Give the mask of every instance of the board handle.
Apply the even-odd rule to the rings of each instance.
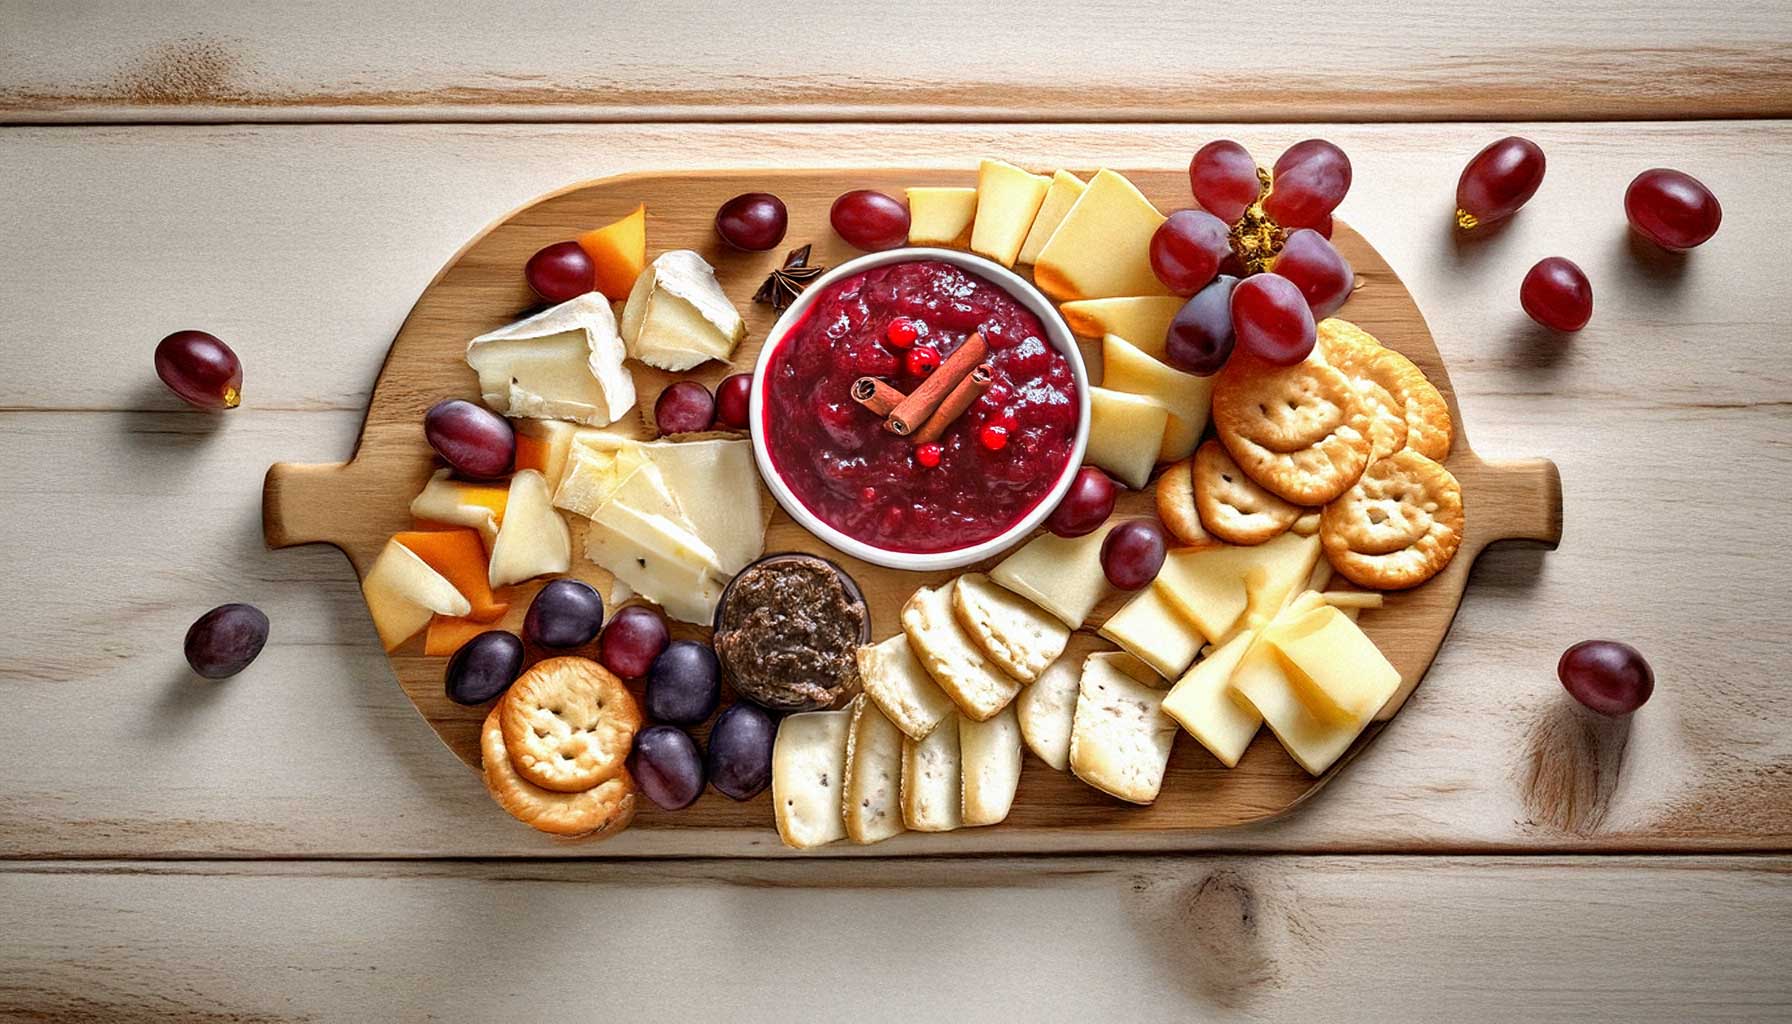
[[[263,483],[262,522],[265,541],[270,548],[277,549],[313,543],[328,543],[341,547],[337,534],[340,528],[343,506],[352,500],[356,472],[354,462],[317,464],[276,463],[270,466]]]
[[[1535,541],[1553,549],[1559,545],[1563,530],[1563,497],[1561,475],[1556,465],[1546,458],[1482,461],[1490,486],[1480,489],[1494,499],[1468,511],[1471,516],[1486,518],[1488,542],[1503,540]]]

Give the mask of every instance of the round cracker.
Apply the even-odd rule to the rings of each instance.
[[[1239,545],[1255,545],[1267,542],[1289,529],[1305,510],[1268,491],[1245,474],[1218,441],[1209,440],[1201,445],[1193,458],[1194,497],[1200,520],[1207,530],[1224,541]]]
[[[1406,425],[1405,446],[1437,462],[1446,460],[1453,442],[1453,423],[1447,403],[1419,367],[1399,352],[1386,347],[1355,324],[1336,318],[1327,318],[1317,326],[1316,350],[1326,362],[1342,371],[1355,382],[1372,382],[1386,391],[1403,414]]]
[[[1218,376],[1212,394],[1212,415],[1218,437],[1241,470],[1266,490],[1296,505],[1317,506],[1332,500],[1352,485],[1368,463],[1371,444],[1367,433],[1371,419],[1368,409],[1347,377],[1315,355],[1289,367],[1272,367],[1253,360],[1233,359]]]
[[[1218,547],[1223,542],[1205,529],[1196,508],[1192,458],[1186,458],[1169,466],[1158,478],[1154,497],[1159,518],[1172,535],[1185,547],[1196,549]]]
[[[1372,464],[1353,487],[1322,511],[1320,535],[1324,551],[1335,569],[1356,585],[1378,589],[1403,589],[1421,584],[1445,568],[1461,545],[1465,521],[1461,487],[1444,466],[1408,448]]]
[[[1386,389],[1370,380],[1359,379],[1352,381],[1372,415],[1368,433],[1371,443],[1370,463],[1384,458],[1406,447],[1409,430],[1402,409]]]
[[[590,658],[556,657],[537,663],[511,686],[497,706],[510,759],[521,777],[545,789],[563,792],[586,791],[620,774],[643,716],[633,697],[617,677]]]
[[[541,788],[519,775],[504,742],[501,709],[494,706],[483,724],[481,738],[484,782],[495,801],[512,816],[538,830],[559,836],[586,836],[614,834],[627,827],[635,812],[638,801],[632,777],[625,771],[588,790],[575,793],[558,792]]]

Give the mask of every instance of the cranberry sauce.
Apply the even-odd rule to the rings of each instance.
[[[1068,360],[1050,344],[1040,319],[993,282],[940,260],[919,260],[880,266],[837,282],[816,298],[801,321],[781,340],[769,366],[763,428],[775,469],[805,507],[843,533],[880,548],[910,553],[961,549],[998,536],[1036,506],[1061,476],[1074,445],[1078,412],[1075,380]],[[853,401],[850,388],[860,376],[878,377],[907,393],[921,382],[905,370],[905,352],[888,339],[889,324],[906,317],[920,333],[913,343],[948,355],[976,330],[990,345],[993,385],[943,434],[939,466],[928,469],[916,460],[911,442],[886,430],[881,419]]]

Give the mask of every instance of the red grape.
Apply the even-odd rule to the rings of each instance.
[[[1719,228],[1722,217],[1721,206],[1713,193],[1695,178],[1676,170],[1657,168],[1642,172],[1627,188],[1625,199],[1626,214],[1633,228],[1650,240],[1671,251],[1683,251],[1696,247],[1711,238]]]
[[[514,429],[507,420],[483,406],[462,399],[448,399],[437,403],[427,412],[424,423],[426,440],[457,474],[474,479],[492,479],[509,473],[514,461],[516,446]]]
[[[842,239],[857,248],[869,251],[885,250],[901,246],[906,242],[910,226],[910,215],[905,205],[885,194],[871,190],[855,190],[842,194],[833,204],[830,211],[830,223]]]
[[[154,355],[154,363],[157,374],[164,384],[180,398],[195,407],[214,410],[235,408],[240,404],[243,370],[239,359],[223,341],[208,333],[195,330],[183,330],[168,335],[158,343]]]
[[[255,660],[265,645],[269,632],[269,620],[259,609],[244,603],[230,603],[210,610],[192,624],[184,637],[184,655],[195,673],[209,679],[222,679],[237,674]]]
[[[1136,591],[1150,584],[1161,570],[1168,549],[1163,529],[1154,520],[1134,520],[1116,525],[1104,540],[1100,555],[1104,574],[1110,583],[1123,590]]]
[[[1558,678],[1574,698],[1593,711],[1610,716],[1627,715],[1641,707],[1651,697],[1654,687],[1653,671],[1645,658],[1634,648],[1621,642],[1605,640],[1589,640],[1574,644],[1563,653],[1558,664]]]
[[[1310,306],[1300,289],[1286,278],[1274,273],[1262,273],[1245,279],[1234,288],[1231,298],[1231,311],[1238,352],[1278,366],[1294,365],[1309,356],[1316,340],[1316,326]]]
[[[1283,153],[1272,170],[1272,188],[1263,205],[1265,213],[1283,228],[1318,227],[1345,196],[1351,184],[1352,172],[1348,158],[1340,148],[1325,140],[1312,139],[1295,144]]]
[[[655,421],[660,432],[667,435],[708,431],[716,419],[716,401],[701,383],[691,380],[677,381],[663,391],[656,401],[654,409]]]
[[[1579,331],[1589,321],[1592,311],[1592,289],[1587,277],[1576,264],[1562,257],[1549,257],[1538,262],[1525,276],[1520,289],[1521,304],[1528,315],[1539,324],[1563,332]]]
[[[633,679],[646,675],[654,661],[669,644],[669,632],[664,619],[652,609],[642,605],[631,605],[618,609],[602,632],[599,645],[599,661],[618,676]]]
[[[1315,319],[1321,319],[1336,311],[1350,296],[1354,283],[1354,273],[1350,265],[1330,242],[1314,229],[1302,228],[1290,233],[1272,265],[1274,272],[1294,283],[1304,296]]]
[[[752,376],[746,372],[728,376],[718,385],[715,398],[717,419],[722,426],[738,430],[748,428],[749,423]]]
[[[1255,202],[1260,192],[1260,184],[1255,161],[1243,146],[1233,140],[1217,140],[1202,147],[1191,160],[1189,171],[1192,193],[1203,208],[1228,224],[1237,224],[1248,206]]]
[[[1203,210],[1179,210],[1172,213],[1154,232],[1149,245],[1150,264],[1159,281],[1177,295],[1192,296],[1213,279],[1220,263],[1231,251],[1227,225],[1218,216]]]
[[[1045,525],[1048,531],[1057,536],[1067,538],[1083,536],[1092,532],[1108,519],[1114,509],[1118,488],[1112,479],[1099,469],[1092,466],[1082,466],[1078,471],[1064,497],[1046,520]]]
[[[748,251],[764,251],[776,247],[785,237],[788,220],[786,206],[777,196],[761,192],[751,192],[736,196],[722,205],[716,214],[715,225],[718,235],[731,246]]]
[[[1221,275],[1187,301],[1171,321],[1166,338],[1166,359],[1175,368],[1201,376],[1210,376],[1224,367],[1234,350],[1235,338],[1231,309],[1231,297],[1240,279],[1231,275]]]
[[[533,255],[525,265],[524,274],[528,286],[543,300],[552,303],[566,302],[595,288],[595,265],[591,258],[576,241],[563,241],[545,247]]]
[[[1456,191],[1457,222],[1465,231],[1506,219],[1523,206],[1536,192],[1544,177],[1546,161],[1543,150],[1529,139],[1513,136],[1500,139],[1484,147],[1463,168]]]

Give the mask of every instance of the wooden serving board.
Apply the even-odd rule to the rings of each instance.
[[[672,248],[692,248],[715,265],[724,288],[748,321],[749,335],[728,367],[712,364],[675,376],[631,362],[643,411],[674,378],[693,377],[712,387],[728,373],[749,370],[777,313],[750,297],[788,249],[813,243],[813,262],[831,266],[859,254],[835,237],[826,218],[834,197],[852,188],[876,188],[900,197],[905,186],[975,184],[969,160],[965,170],[804,170],[630,175],[568,188],[510,214],[462,248],[426,289],[397,335],[377,381],[357,449],[346,464],[271,466],[264,490],[264,532],[271,547],[333,543],[363,576],[390,535],[411,526],[408,505],[436,466],[421,429],[425,410],[444,397],[478,398],[477,380],[462,358],[468,339],[524,316],[535,304],[520,269],[538,248],[615,219],[647,203],[649,257]],[[1121,803],[1029,756],[1012,813],[1001,826],[928,836],[907,834],[863,851],[837,843],[826,852],[953,852],[1103,847],[1173,846],[1178,832],[1240,825],[1280,814],[1316,791],[1377,734],[1422,678],[1450,627],[1473,562],[1489,543],[1507,538],[1557,544],[1563,524],[1559,473],[1548,460],[1487,462],[1471,451],[1443,361],[1414,300],[1378,253],[1353,230],[1339,222],[1333,240],[1355,268],[1359,286],[1341,313],[1415,361],[1448,399],[1457,434],[1448,465],[1463,485],[1467,526],[1461,552],[1443,573],[1414,591],[1390,595],[1386,608],[1365,612],[1360,623],[1400,670],[1407,685],[1345,757],[1321,778],[1310,777],[1264,728],[1235,769],[1226,769],[1187,735],[1179,736],[1160,798],[1148,808]],[[666,813],[646,802],[628,833],[589,847],[591,853],[762,854],[779,851],[768,792],[741,804],[710,790],[688,809]],[[808,551],[832,557],[856,577],[867,595],[877,640],[898,632],[900,607],[916,588],[949,580],[956,572],[910,573],[870,566],[829,549],[778,510],[767,534],[766,551]],[[449,748],[472,767],[479,764],[478,729],[486,710],[457,706],[443,696],[444,658],[422,656],[420,637],[390,655],[400,685]],[[713,213],[724,200],[747,190],[777,193],[789,207],[786,242],[772,253],[746,254],[724,247],[712,230]],[[1163,210],[1190,205],[1183,170],[1125,172]],[[507,628],[518,630],[536,582],[511,588]],[[572,574],[609,593],[610,575],[575,554]],[[1112,646],[1080,630],[1066,658]],[[1082,340],[1092,379],[1099,381],[1099,340]],[[1150,509],[1148,492],[1124,496],[1121,512]],[[1098,624],[1123,602],[1115,597],[1096,610]],[[702,637],[704,630],[678,624],[674,635]],[[573,519],[575,553],[583,551],[579,520]]]

